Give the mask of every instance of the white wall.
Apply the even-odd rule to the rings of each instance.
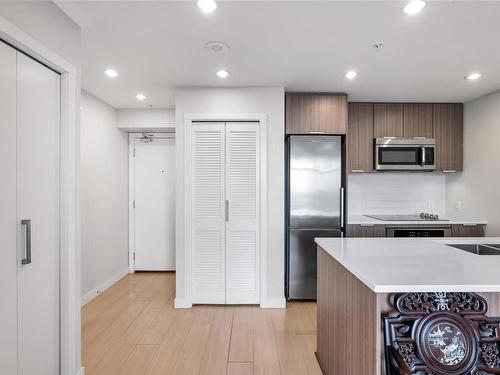
[[[81,65],[81,28],[75,23],[51,1],[41,0],[39,1],[0,1],[0,16],[5,18],[55,52],[80,69]]]
[[[473,217],[488,221],[486,233],[489,236],[500,236],[500,94],[500,90],[464,104],[464,172],[448,176],[447,186],[448,204],[448,211],[457,217]]]
[[[175,127],[175,109],[118,109],[118,115],[117,124],[118,128],[131,132],[139,132],[147,129],[157,131],[174,131]]]
[[[357,174],[348,175],[348,212],[350,216],[369,214],[413,214],[423,212],[433,213],[442,216],[446,216],[446,178],[444,174],[432,173],[379,172],[381,173]]]
[[[116,127],[117,121],[117,111],[112,107],[86,92],[82,90],[81,133],[81,226],[82,266],[82,301],[86,302],[95,296],[97,292],[128,273],[128,135]]]
[[[265,113],[268,117],[267,147],[268,151],[267,165],[268,171],[268,221],[267,262],[268,266],[266,295],[261,303],[268,306],[284,306],[284,300],[284,88],[181,88],[176,90],[176,138],[177,171],[183,171],[184,140],[183,136],[184,114],[207,113],[225,113],[232,114]],[[176,299],[181,300],[185,299],[184,274],[184,212],[183,205],[185,188],[182,177],[178,176],[176,188],[177,205],[176,212],[177,265],[176,290]]]

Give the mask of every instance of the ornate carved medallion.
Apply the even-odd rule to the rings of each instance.
[[[436,293],[409,293],[398,296],[395,300],[395,306],[399,313],[397,317],[388,317],[384,319],[385,337],[387,347],[386,356],[387,374],[418,374],[441,375],[500,374],[500,318],[486,318],[487,308],[486,300],[474,293]]]

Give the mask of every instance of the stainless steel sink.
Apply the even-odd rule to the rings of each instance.
[[[500,244],[446,244],[448,246],[462,250],[473,254],[480,255],[500,255]]]

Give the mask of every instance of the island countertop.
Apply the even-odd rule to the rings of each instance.
[[[500,255],[478,255],[448,246],[446,244],[500,244],[500,238],[449,238],[429,239],[411,238],[407,239],[397,238],[317,238],[316,243],[325,251],[370,289],[376,293],[419,292],[500,292]]]

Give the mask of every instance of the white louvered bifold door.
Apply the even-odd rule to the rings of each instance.
[[[259,128],[258,123],[226,123],[226,203],[227,207],[226,228],[226,304],[254,304],[259,303],[259,176]]]
[[[192,303],[197,304],[225,304],[225,283],[225,169],[225,123],[193,123],[191,136],[192,152],[192,205],[191,209],[192,221],[192,235],[191,239],[192,257]]]

